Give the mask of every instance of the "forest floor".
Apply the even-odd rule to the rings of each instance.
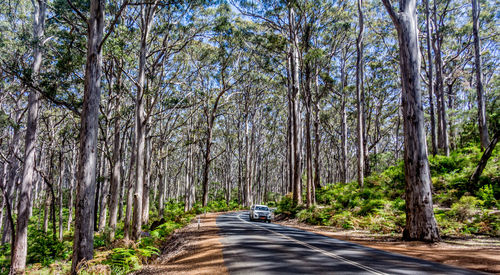
[[[229,274],[223,260],[222,247],[216,224],[216,218],[220,213],[208,213],[205,215],[199,215],[200,221],[200,225],[198,229],[198,219],[172,234],[170,238],[166,240],[165,245],[161,250],[160,256],[149,265],[145,265],[141,270],[134,274],[215,274],[222,275]]]
[[[325,226],[314,226],[298,222],[295,218],[290,220],[278,221],[276,223],[324,235],[330,237],[355,243],[377,249],[402,254],[413,257],[478,271],[500,274],[500,238],[486,237],[468,237],[460,238],[444,237],[442,242],[434,244],[419,242],[406,242],[401,240],[401,235],[379,234],[370,233],[369,231],[346,230],[340,231],[334,228]]]

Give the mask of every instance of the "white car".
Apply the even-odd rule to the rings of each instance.
[[[272,219],[272,212],[267,205],[252,205],[250,209],[249,215],[249,219],[252,221],[261,220],[270,223]]]

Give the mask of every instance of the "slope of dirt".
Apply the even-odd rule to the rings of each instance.
[[[221,275],[228,274],[226,266],[225,268],[222,251],[222,245],[219,240],[218,231],[215,221],[218,213],[208,213],[205,215],[200,215],[200,226],[198,229],[198,217],[195,221],[184,228],[174,233],[166,243],[159,258],[155,260],[152,264],[146,266],[135,274],[216,274]]]
[[[447,239],[440,243],[434,244],[419,242],[408,242],[402,241],[400,236],[380,235],[374,234],[364,231],[331,231],[335,229],[324,226],[314,226],[300,223],[295,220],[289,220],[285,221],[276,221],[282,225],[289,226],[320,234],[330,237],[351,242],[378,249],[445,264],[479,271],[500,274],[500,238],[489,238]]]

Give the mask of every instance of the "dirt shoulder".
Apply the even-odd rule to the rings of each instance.
[[[378,249],[445,264],[478,271],[500,274],[500,238],[487,238],[459,239],[445,239],[442,243],[431,244],[420,242],[408,242],[402,241],[400,236],[382,235],[378,235],[365,231],[334,231],[334,228],[323,226],[313,226],[297,222],[296,220],[289,220],[285,221],[277,221],[276,223],[287,226],[298,228],[304,230],[347,241]]]
[[[224,275],[229,273],[224,263],[222,251],[222,246],[215,220],[219,213],[208,213],[205,215],[200,215],[200,225],[199,229],[197,220],[180,230],[174,233],[166,243],[159,258],[149,265],[146,266],[135,274],[213,274]]]

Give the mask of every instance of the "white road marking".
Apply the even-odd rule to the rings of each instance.
[[[256,223],[251,223],[241,218],[242,213],[237,216],[241,221],[250,224],[275,234],[292,241],[308,248],[315,251],[323,254],[330,257],[344,262],[365,270],[373,274],[384,275],[389,275],[377,270],[359,263],[352,261],[328,251],[322,249],[301,241],[283,234],[259,225],[255,224]]]

